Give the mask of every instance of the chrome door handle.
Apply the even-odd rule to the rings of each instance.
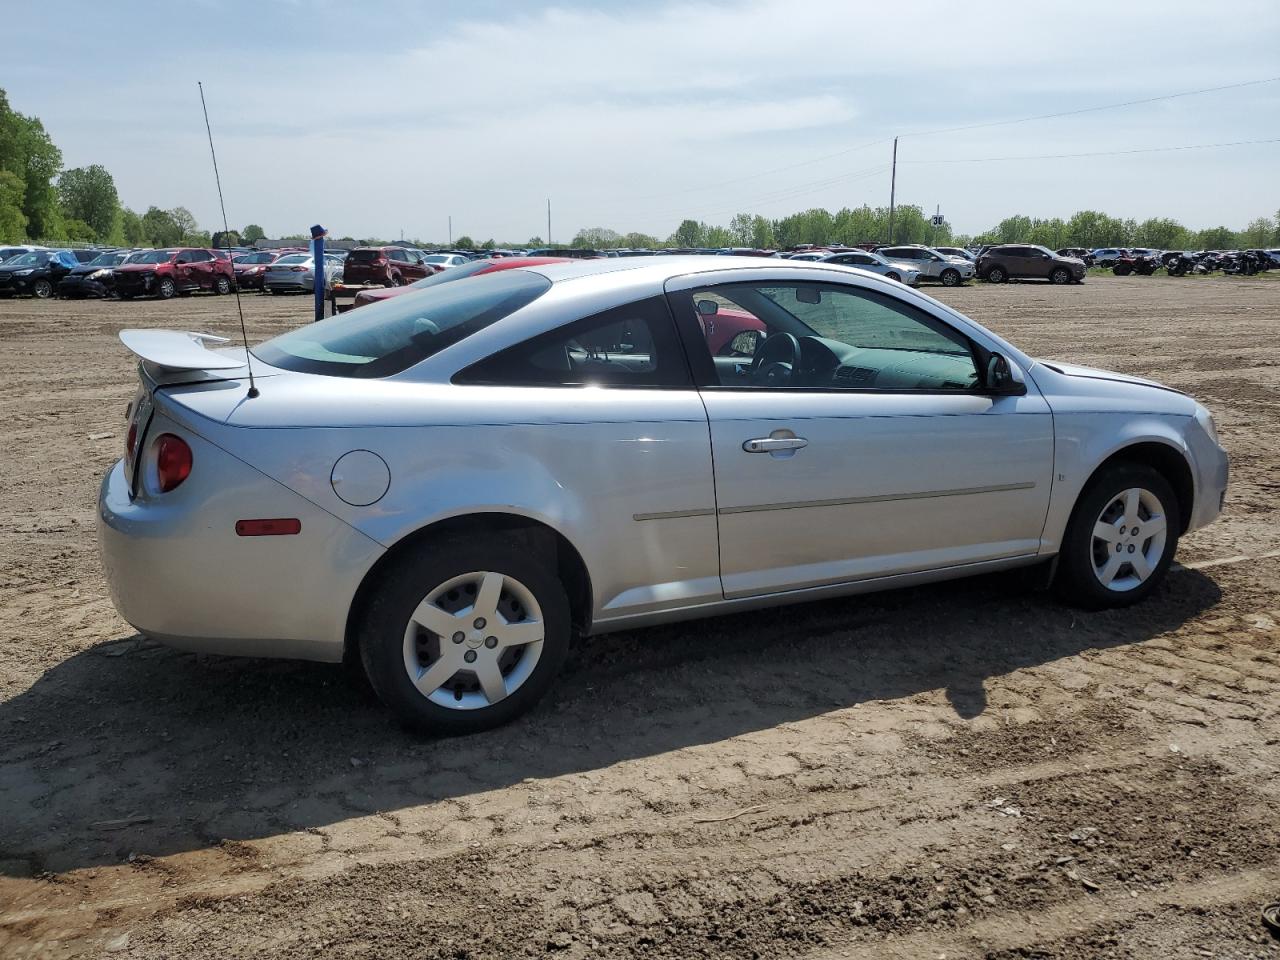
[[[742,444],[744,452],[753,453],[774,453],[780,451],[793,451],[807,446],[807,440],[799,437],[783,438],[771,438],[748,439]]]

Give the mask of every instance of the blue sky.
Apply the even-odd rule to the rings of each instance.
[[[1280,2],[1233,1],[1229,15],[1202,0],[1002,6],[920,0],[908,5],[857,2],[499,3],[241,0],[106,4],[73,2],[25,5],[6,11],[6,55],[0,78],[14,108],[41,117],[72,167],[98,162],[110,169],[129,207],[187,205],[206,228],[219,222],[196,81],[205,82],[232,226],[257,221],[272,234],[299,232],[318,220],[340,234],[444,238],[449,215],[456,235],[519,241],[546,233],[545,199],[553,198],[555,240],[587,225],[668,235],[684,216],[725,224],[736,211],[778,216],[806,208],[888,203],[889,138],[900,134],[898,201],[941,208],[960,231],[977,232],[1013,213],[1054,217],[1091,207],[1124,217],[1172,216],[1192,227],[1238,226],[1280,208],[1280,143],[1205,150],[1023,162],[939,163],[958,159],[1089,152],[1280,138],[1280,82],[1059,119],[924,136],[927,131],[1074,109],[1280,75]]]

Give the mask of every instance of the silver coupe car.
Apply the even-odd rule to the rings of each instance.
[[[492,727],[526,711],[545,693],[570,652],[570,637],[1043,563],[1069,601],[1090,607],[1121,606],[1147,597],[1166,574],[1180,536],[1215,519],[1224,500],[1229,466],[1208,410],[1184,393],[1132,377],[1034,358],[946,306],[899,283],[845,266],[749,258],[662,257],[587,261],[503,271],[427,288],[291,331],[252,348],[253,388],[243,346],[200,333],[130,330],[120,338],[139,358],[140,387],[130,408],[126,455],[103,479],[98,534],[115,607],[143,634],[188,650],[361,663],[377,693],[406,725],[452,734]]]

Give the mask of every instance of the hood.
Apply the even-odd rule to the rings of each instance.
[[[41,270],[48,269],[49,264],[41,265],[0,265],[0,273],[13,273],[18,271],[31,270]]]
[[[1119,373],[1052,360],[1037,360],[1037,362],[1057,372],[1067,376],[1143,386],[1162,390],[1177,394],[1185,395],[1183,392],[1154,381]]]
[[[132,273],[153,271],[158,268],[170,265],[168,261],[164,263],[143,263],[123,264],[113,268],[109,268],[117,272],[127,272]]]

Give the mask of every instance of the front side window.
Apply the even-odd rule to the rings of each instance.
[[[690,375],[664,298],[654,297],[593,315],[516,345],[470,367],[454,378],[458,383],[524,386],[612,386],[653,387],[690,386]]]
[[[446,284],[379,302],[293,330],[258,346],[253,353],[267,364],[300,372],[363,378],[385,377],[398,373],[525,307],[552,287],[544,277],[527,271],[513,270],[473,278],[464,283]]]
[[[731,284],[695,290],[686,304],[696,318],[709,351],[711,364],[696,364],[709,372],[710,386],[779,389],[850,389],[904,391],[971,391],[981,384],[973,347],[966,337],[914,306],[879,292],[829,284],[778,281],[765,283]]]

